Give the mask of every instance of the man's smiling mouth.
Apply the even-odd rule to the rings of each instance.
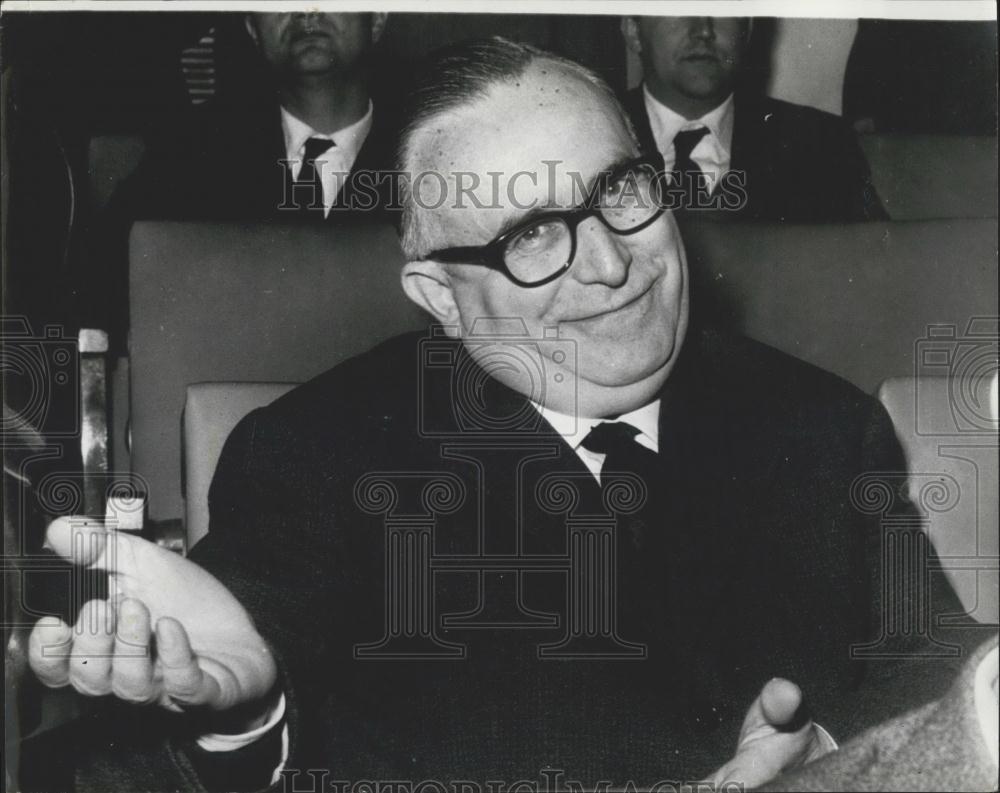
[[[636,305],[651,292],[657,280],[653,279],[640,293],[626,301],[608,309],[601,310],[597,312],[565,321],[567,323],[582,323],[609,317],[618,313],[626,310]]]

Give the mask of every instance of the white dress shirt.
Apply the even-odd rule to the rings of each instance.
[[[673,141],[678,132],[705,127],[710,131],[700,140],[691,153],[692,161],[707,175],[710,192],[714,190],[721,176],[729,171],[730,166],[734,121],[734,107],[732,94],[716,108],[698,119],[688,120],[657,100],[644,84],[643,90],[645,105],[653,136],[658,150],[663,155],[667,171],[671,170],[675,161],[675,155]]]
[[[560,434],[599,482],[600,472],[606,455],[594,452],[584,447],[582,442],[596,425],[606,422],[621,422],[629,424],[639,430],[639,434],[635,437],[636,442],[655,452],[659,452],[658,429],[660,401],[657,400],[640,408],[613,419],[578,417],[560,413],[533,402],[531,403],[547,422]]]
[[[316,158],[316,169],[321,181],[323,194],[324,216],[328,215],[340,192],[364,142],[372,128],[373,108],[370,100],[366,114],[354,124],[329,134],[317,132],[281,106],[281,120],[288,161],[293,181],[301,171],[306,141],[312,137],[332,141],[335,145]]]

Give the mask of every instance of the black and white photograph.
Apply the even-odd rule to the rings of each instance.
[[[737,793],[743,791],[997,791],[1000,774],[1000,462],[998,458],[998,40],[996,4],[973,0],[5,0],[0,7],[0,224],[2,273],[4,793]]]

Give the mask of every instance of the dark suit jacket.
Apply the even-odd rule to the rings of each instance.
[[[558,644],[572,623],[567,607],[568,519],[544,485],[549,474],[572,479],[582,498],[569,520],[584,521],[600,501],[600,488],[572,450],[519,395],[484,377],[454,341],[403,336],[349,361],[243,420],[227,442],[211,491],[212,528],[191,557],[218,576],[248,608],[281,659],[289,702],[290,770],[329,769],[329,779],[536,779],[543,768],[584,783],[699,779],[731,756],[744,712],[768,678],[779,674],[801,683],[819,721],[840,737],[885,717],[859,707],[866,665],[849,657],[850,646],[871,637],[880,592],[880,523],[852,506],[851,483],[862,472],[903,470],[889,419],[877,402],[833,376],[748,340],[692,331],[662,396],[660,439],[662,480],[648,483],[652,509],[624,519],[625,537],[641,536],[641,550],[619,560],[618,632],[623,641],[645,645],[646,658],[542,658],[539,648]],[[414,558],[432,553],[436,565],[422,603],[437,649],[465,656],[427,659],[361,657],[387,636],[387,577],[396,580],[386,552],[388,526],[432,526],[430,542],[396,545]],[[173,759],[124,748],[117,737],[118,758],[144,765],[128,779],[169,786],[167,769],[183,769],[191,785],[190,753],[175,743]],[[480,549],[509,559],[482,576],[453,562]],[[476,615],[495,625],[473,629],[443,622],[445,615]],[[531,556],[537,568],[520,576],[510,557]],[[938,695],[944,685],[908,692],[913,699]],[[937,608],[958,609],[946,585]],[[381,490],[365,476],[381,472],[392,483]],[[427,648],[428,636],[415,636],[406,648]],[[436,493],[420,489],[434,477],[443,481]],[[910,602],[906,581],[894,595]]]
[[[722,213],[740,218],[799,222],[845,222],[883,219],[887,217],[871,181],[870,169],[853,131],[843,119],[819,110],[767,97],[738,92],[735,97],[735,111],[730,170],[744,173],[747,200],[739,211]],[[656,148],[641,86],[627,93],[625,105],[643,148],[655,152]]]
[[[198,107],[149,142],[150,149],[135,173],[121,186],[110,210],[123,213],[130,219],[231,220],[299,219],[323,222],[323,211],[309,213],[285,208],[289,170],[282,163],[287,157],[281,125],[280,107],[276,100],[251,104]],[[392,97],[373,98],[373,123],[351,171],[392,169],[398,126]],[[362,202],[374,210],[383,211],[389,194],[359,193],[359,183],[350,179],[335,206],[345,207]],[[346,212],[334,208],[326,220],[337,223]]]
[[[354,163],[351,175],[326,219],[321,209],[297,209],[290,188],[290,172],[283,162],[287,158],[278,102],[233,106],[205,106],[180,119],[154,141],[136,171],[116,191],[103,215],[95,220],[91,233],[89,262],[77,291],[81,294],[81,325],[109,329],[114,352],[124,352],[128,325],[128,236],[134,220],[214,220],[348,223],[394,221],[399,200],[391,179],[378,178],[377,173],[393,170],[397,130],[396,102],[388,96],[373,98],[373,125]]]

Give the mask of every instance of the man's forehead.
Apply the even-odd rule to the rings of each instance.
[[[416,166],[436,170],[442,173],[478,171],[484,174],[512,162],[517,163],[517,170],[548,160],[569,161],[578,151],[579,138],[594,132],[595,124],[606,129],[605,141],[611,146],[621,137],[627,138],[627,129],[618,109],[598,88],[561,64],[542,61],[530,66],[518,77],[498,82],[484,95],[475,98],[430,120],[415,137],[412,147]]]
[[[490,239],[502,227],[533,210],[571,206],[583,201],[586,186],[601,172],[635,154],[634,145],[617,106],[595,86],[557,63],[532,66],[522,77],[497,85],[490,93],[429,122],[415,141],[413,162],[417,170],[413,195],[437,231],[448,230],[449,244],[475,244]]]

